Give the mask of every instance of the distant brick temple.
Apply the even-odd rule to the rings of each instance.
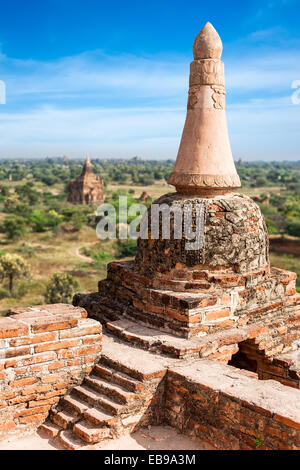
[[[86,158],[81,175],[77,178],[71,181],[68,188],[68,202],[76,204],[102,204],[104,201],[104,183],[99,177],[94,174],[93,170],[93,166],[90,161],[88,154]]]

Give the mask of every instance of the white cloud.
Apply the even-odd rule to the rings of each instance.
[[[22,114],[0,114],[0,127],[2,131],[1,156],[13,156],[17,154],[22,157],[68,154],[75,157],[80,157],[87,151],[98,157],[130,157],[137,155],[149,158],[171,158],[176,156],[185,117],[185,108],[129,108],[113,109],[91,108],[64,110],[48,107],[40,110]],[[271,100],[253,100],[245,106],[241,104],[231,105],[228,110],[228,124],[233,152],[236,158],[253,159],[269,158],[280,159],[299,158],[298,148],[300,120],[300,106],[292,105],[288,97]]]
[[[107,56],[99,50],[50,62],[24,61],[13,59],[0,55],[0,79],[5,80],[7,87],[7,106],[0,106],[0,156],[35,156],[67,153],[71,156],[81,156],[86,150],[101,157],[112,156],[131,156],[136,155],[159,158],[175,158],[184,122],[188,83],[188,67],[191,57],[175,56],[158,56],[136,57],[131,55]],[[300,79],[300,54],[298,50],[251,49],[247,55],[240,53],[242,44],[225,47],[225,62],[229,128],[233,150],[236,157],[253,158],[300,158],[298,151],[299,143],[300,106],[293,106],[290,101],[292,80]]]
[[[130,157],[136,154],[143,155],[146,143],[148,157],[154,156],[161,158],[168,157],[176,152],[176,147],[177,136],[182,128],[186,110],[179,108],[138,108],[116,109],[88,108],[68,110],[61,110],[48,107],[40,110],[22,114],[0,114],[0,125],[2,132],[1,155],[14,156],[16,152],[20,152],[19,156],[39,156],[37,155],[68,153],[77,157],[88,151],[94,152],[101,157],[114,156],[118,153],[122,156]],[[166,149],[166,142],[174,144],[168,148],[168,154],[164,155]],[[153,148],[148,144],[153,143]],[[164,143],[163,148],[159,147]]]
[[[261,30],[258,30],[251,33],[250,34],[247,39],[254,42],[261,42],[272,39],[278,40],[278,36],[279,37],[286,34],[286,30],[280,26],[276,26],[276,27],[269,28]]]
[[[111,57],[98,52],[93,52],[52,62],[23,61],[6,58],[0,58],[2,72],[0,78],[6,81],[8,90],[8,99],[21,101],[29,96],[33,99],[38,98],[40,103],[52,100],[57,104],[61,101],[67,99],[91,99],[104,99],[120,97],[128,102],[130,98],[139,99],[158,98],[162,100],[176,99],[182,102],[182,98],[188,87],[188,69],[191,58],[177,57],[170,58],[150,57],[145,58],[126,55],[118,57]],[[240,55],[232,47],[227,55],[225,64],[227,88],[232,91],[236,90],[250,91],[268,89],[282,89],[293,80],[300,75],[300,50],[289,51],[259,50],[255,54]]]
[[[160,58],[148,58],[125,55],[119,57],[109,56],[97,51],[65,58],[52,62],[23,61],[8,59],[2,59],[2,69],[7,70],[4,76],[8,83],[12,97],[23,95],[40,95],[41,102],[47,95],[65,99],[69,95],[74,98],[75,96],[80,97],[82,92],[86,95],[92,92],[96,96],[104,96],[108,93],[120,95],[129,92],[136,97],[153,97],[154,95],[170,97],[178,94],[187,86],[188,72],[185,62],[176,58],[164,61]]]

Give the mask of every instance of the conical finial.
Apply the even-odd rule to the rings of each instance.
[[[220,59],[222,53],[223,47],[221,39],[219,35],[211,23],[208,21],[195,38],[193,46],[193,54],[195,60],[208,59]]]
[[[224,70],[224,64],[220,59],[222,52],[222,42],[217,32],[210,23],[206,23],[194,41],[193,50],[195,60],[190,65],[190,84],[186,120],[174,169],[169,178],[168,183],[174,185],[180,194],[193,194],[206,196],[227,193],[232,189],[240,186],[240,180],[235,167],[230,145],[227,128],[225,105]]]

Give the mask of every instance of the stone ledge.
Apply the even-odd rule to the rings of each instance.
[[[230,366],[206,360],[202,360],[194,363],[175,367],[170,367],[167,374],[165,419],[167,423],[190,435],[200,438],[206,441],[216,449],[232,450],[245,450],[258,448],[267,450],[276,449],[300,450],[300,391],[285,386],[272,380],[256,380],[247,376],[242,372]]]

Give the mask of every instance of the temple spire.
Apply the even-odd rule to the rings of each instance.
[[[90,159],[90,157],[88,153],[86,155],[85,165],[88,166],[92,166]]]
[[[92,170],[93,166],[91,163],[90,158],[88,152],[86,155],[86,159],[84,164],[83,167],[82,174],[86,174],[85,173]]]
[[[169,178],[168,182],[176,187],[177,192],[184,194],[208,195],[229,192],[233,188],[240,186],[240,180],[235,167],[230,145],[227,127],[225,105],[224,66],[221,57],[223,46],[219,35],[211,23],[206,23],[195,39],[193,47],[194,60],[190,66],[190,76],[188,100],[186,120],[174,169]]]

